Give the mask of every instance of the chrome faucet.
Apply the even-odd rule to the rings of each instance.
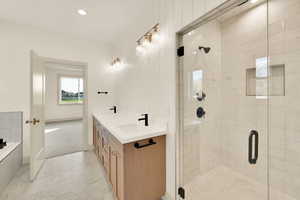
[[[145,117],[141,118],[139,118],[138,121],[145,121],[145,126],[149,126],[148,118],[148,114],[143,114],[141,115]]]
[[[113,111],[116,115],[117,111],[117,108],[118,107],[114,106],[108,110],[113,110]]]

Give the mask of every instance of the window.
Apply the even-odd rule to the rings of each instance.
[[[83,78],[81,77],[76,77],[60,76],[59,79],[59,104],[82,104],[83,102],[84,95]]]
[[[261,58],[257,58],[256,61],[256,98],[259,99],[267,99],[268,85],[268,59],[267,57],[263,57]]]
[[[189,83],[191,86],[191,92],[190,96],[195,98],[196,99],[202,98],[203,92],[203,70],[193,70],[191,76],[191,83]]]

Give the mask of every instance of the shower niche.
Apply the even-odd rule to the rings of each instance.
[[[269,67],[270,72],[268,73],[267,63],[263,70],[259,70],[259,68],[257,67],[250,68],[246,69],[246,95],[249,96],[263,97],[267,97],[269,92],[269,96],[285,96],[285,64],[271,65]]]

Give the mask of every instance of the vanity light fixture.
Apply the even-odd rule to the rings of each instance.
[[[80,9],[77,11],[79,15],[83,16],[87,15],[87,11],[83,9]]]
[[[136,49],[137,51],[141,51],[145,48],[149,47],[153,41],[154,39],[154,41],[159,39],[159,23],[158,23],[153,26],[153,27],[137,40],[137,45]]]

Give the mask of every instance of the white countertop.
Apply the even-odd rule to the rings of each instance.
[[[115,115],[109,115],[93,114],[94,117],[117,139],[118,139],[121,144],[125,144],[141,140],[159,136],[166,135],[167,133],[167,123],[149,121],[149,126],[145,126],[144,127],[143,122],[138,122],[137,118],[135,122],[131,121],[127,119],[124,119],[127,117],[122,117],[117,114]]]
[[[3,149],[0,149],[0,162],[2,162],[11,152],[15,150],[15,148],[21,143],[7,143],[7,147],[6,145]]]

